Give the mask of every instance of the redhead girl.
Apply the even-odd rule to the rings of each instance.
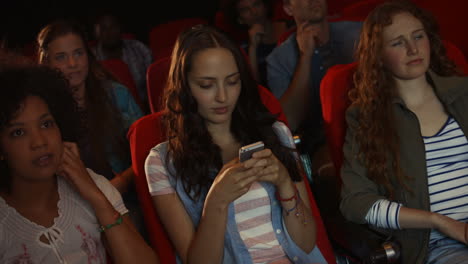
[[[468,110],[468,78],[459,77],[454,63],[447,59],[434,19],[409,1],[399,2],[392,1],[383,4],[371,12],[364,23],[357,54],[358,68],[355,77],[355,87],[350,93],[352,104],[347,113],[348,130],[344,147],[345,160],[342,170],[343,183],[341,209],[345,217],[354,222],[371,225],[394,237],[402,246],[402,263],[468,263],[467,237],[468,203],[468,119],[466,114]]]

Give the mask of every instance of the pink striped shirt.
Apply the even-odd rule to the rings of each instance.
[[[254,183],[248,192],[234,201],[235,214],[235,218],[241,238],[245,244],[252,258],[253,263],[260,264],[266,263],[271,264],[282,264],[291,263],[277,239],[272,225],[270,200],[266,191],[260,183]],[[168,178],[168,173],[158,152],[151,151],[146,162],[146,172],[149,189],[152,196],[170,194],[176,191],[171,185]],[[289,137],[289,142],[281,142],[288,147],[295,147],[289,129],[282,123],[276,122],[273,128],[283,130],[277,133],[286,133]]]

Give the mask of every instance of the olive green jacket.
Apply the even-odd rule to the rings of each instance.
[[[419,123],[415,114],[408,109],[400,98],[395,98],[393,106],[394,116],[397,121],[396,128],[399,138],[400,162],[403,173],[412,179],[407,183],[413,194],[394,183],[395,192],[393,201],[401,203],[406,207],[430,211],[425,153],[425,146],[421,135]],[[340,209],[345,218],[356,223],[365,224],[365,217],[368,211],[378,199],[387,199],[385,189],[367,178],[367,170],[357,158],[358,146],[355,137],[355,129],[358,124],[358,108],[352,106],[347,110],[346,117],[348,128],[343,149],[344,153],[344,160],[341,172],[343,182]],[[431,72],[428,76],[435,88],[435,92],[445,108],[446,112],[458,122],[465,135],[468,135],[468,78],[458,77],[440,77]],[[386,230],[402,245],[402,263],[424,263],[428,252],[430,229],[406,229],[404,230]]]

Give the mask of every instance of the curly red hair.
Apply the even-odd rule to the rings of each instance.
[[[410,178],[402,172],[400,165],[399,141],[397,132],[395,128],[396,123],[392,110],[392,99],[397,96],[396,85],[391,72],[385,68],[382,61],[383,33],[384,28],[392,24],[392,18],[399,13],[408,13],[421,21],[430,41],[431,60],[429,68],[436,73],[442,76],[448,76],[458,74],[455,64],[447,58],[446,51],[438,34],[438,27],[434,18],[427,12],[408,1],[392,1],[384,3],[373,10],[368,16],[364,22],[360,37],[360,41],[356,54],[358,65],[354,78],[354,87],[349,94],[353,106],[357,106],[359,110],[359,120],[356,130],[356,138],[359,149],[358,157],[367,168],[369,178],[376,183],[384,186],[390,197],[394,195],[394,189],[389,178],[393,175],[396,179],[397,184],[409,190],[406,181]]]

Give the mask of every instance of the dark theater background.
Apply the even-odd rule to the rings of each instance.
[[[218,0],[184,0],[162,1],[155,0],[151,1],[135,0],[126,1],[94,0],[71,1],[65,0],[17,0],[13,1],[2,1],[2,14],[0,17],[0,36],[2,41],[7,41],[7,46],[11,48],[17,48],[33,41],[40,28],[57,18],[73,18],[82,22],[90,32],[93,20],[100,13],[109,11],[117,15],[121,20],[124,26],[125,31],[135,34],[138,39],[147,43],[148,33],[152,26],[171,20],[187,17],[203,17],[211,21],[218,7]]]
[[[148,44],[148,35],[151,28],[156,25],[172,20],[191,17],[201,17],[210,22],[214,22],[214,18],[219,6],[220,0],[184,0],[154,1],[136,0],[121,1],[103,0],[83,0],[79,1],[59,0],[16,0],[12,1],[2,1],[0,21],[0,40],[3,46],[16,49],[32,44],[40,28],[57,18],[74,18],[82,22],[90,33],[92,33],[92,23],[97,15],[104,12],[112,12],[120,18],[126,32],[134,34],[136,38],[143,42]],[[468,9],[468,0],[452,0],[443,2],[438,0],[410,0],[429,10],[434,14],[440,25],[442,38],[452,41],[466,56],[468,52],[468,40],[466,28],[468,24],[465,14]],[[363,20],[368,12],[376,5],[385,0],[327,0],[330,18],[358,20]]]

